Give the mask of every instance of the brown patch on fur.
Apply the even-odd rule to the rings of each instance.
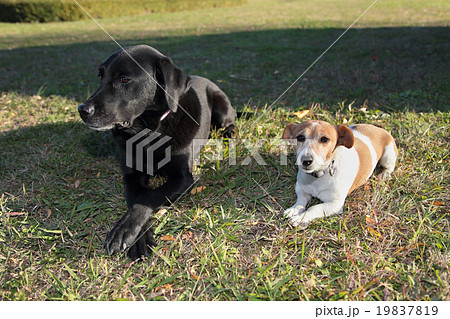
[[[368,137],[371,141],[377,155],[377,162],[379,161],[384,152],[386,146],[393,142],[396,156],[398,155],[398,151],[394,141],[394,138],[385,130],[376,126],[368,124],[358,124],[354,125],[353,129],[358,132]]]

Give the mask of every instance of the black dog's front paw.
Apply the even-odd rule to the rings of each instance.
[[[151,228],[147,229],[142,229],[135,244],[129,249],[127,254],[130,259],[134,261],[135,260],[142,259],[150,256],[152,252],[152,248],[156,246],[156,242],[154,238],[154,234]]]
[[[104,246],[107,254],[111,255],[123,251],[132,246],[138,237],[141,228],[130,213],[128,213],[121,218],[114,226],[107,236]]]
[[[235,134],[235,126],[236,125],[232,124],[225,128],[225,129],[223,133],[223,137],[226,138],[232,138]]]

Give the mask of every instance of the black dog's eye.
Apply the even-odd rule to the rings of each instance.
[[[121,76],[119,79],[120,82],[123,83],[128,83],[131,79],[125,76]]]
[[[329,140],[330,139],[325,136],[323,136],[320,138],[320,142],[323,143],[327,143]]]
[[[98,76],[101,81],[103,77],[103,74],[99,72],[97,76]]]
[[[306,139],[304,135],[300,135],[298,136],[297,137],[297,141],[300,142],[304,142]]]

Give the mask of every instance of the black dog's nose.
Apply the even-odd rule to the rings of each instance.
[[[94,109],[93,105],[87,104],[81,104],[78,108],[80,115],[89,116],[93,114],[94,113]]]
[[[310,166],[313,162],[312,158],[311,157],[303,156],[302,155],[301,161],[303,166],[306,167]]]

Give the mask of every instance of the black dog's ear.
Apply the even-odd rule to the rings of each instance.
[[[181,70],[176,67],[168,57],[163,57],[156,62],[156,78],[160,86],[164,89],[165,97],[166,102],[169,108],[172,112],[176,112],[177,110],[180,96],[187,92],[190,88],[190,77],[184,74]]]

